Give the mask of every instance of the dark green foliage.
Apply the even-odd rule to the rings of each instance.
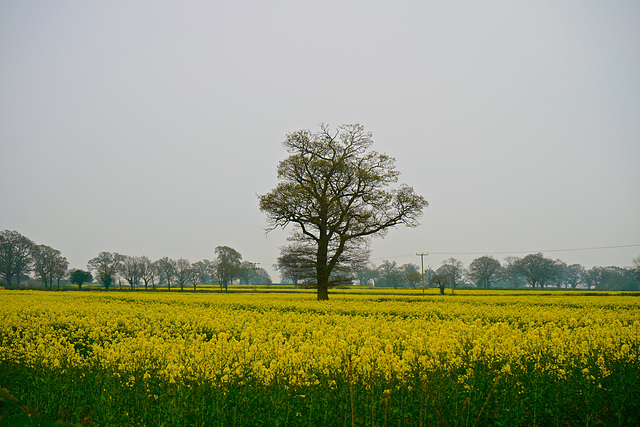
[[[82,284],[90,282],[94,279],[93,278],[90,272],[79,269],[72,269],[69,274],[69,279],[71,283],[78,285],[78,288],[81,290]]]

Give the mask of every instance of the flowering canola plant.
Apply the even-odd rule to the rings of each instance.
[[[0,293],[0,384],[33,407],[34,416],[93,421],[97,423],[192,423],[205,425],[215,420],[229,425],[255,422],[258,413],[265,424],[333,424],[347,420],[360,424],[427,424],[460,421],[473,422],[544,423],[559,418],[586,423],[615,421],[626,425],[640,419],[633,395],[639,391],[640,309],[637,297],[625,295],[594,296],[570,294],[466,294],[450,296],[337,292],[330,301],[318,302],[306,293],[194,293],[90,292],[38,293],[17,291]],[[36,402],[62,395],[62,383],[78,398],[38,408]],[[24,386],[34,378],[43,380],[41,389]]]

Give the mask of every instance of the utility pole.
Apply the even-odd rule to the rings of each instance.
[[[428,253],[417,253],[416,255],[421,257],[421,278],[422,284],[423,296],[425,295],[425,291],[424,272],[424,261],[423,263],[424,256],[428,256]]]

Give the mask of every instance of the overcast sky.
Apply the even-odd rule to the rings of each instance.
[[[276,164],[287,156],[281,143],[291,131],[359,122],[374,135],[374,149],[395,157],[401,180],[430,202],[418,228],[393,230],[383,239],[374,239],[372,261],[421,262],[416,252],[430,252],[424,264],[436,267],[451,255],[467,264],[482,254],[524,256],[526,252],[640,244],[640,3],[636,1],[189,1],[0,1],[0,229],[10,229],[62,251],[73,267],[81,268],[100,251],[195,260],[213,258],[216,245],[232,246],[250,261],[257,262],[279,280],[271,268],[290,230],[272,232],[265,236],[266,216],[258,210],[257,196],[276,186]],[[640,251],[639,247],[544,253],[569,263],[629,266]]]

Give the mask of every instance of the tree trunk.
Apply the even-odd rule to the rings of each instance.
[[[323,233],[318,243],[318,248],[316,260],[316,264],[317,294],[317,300],[328,300],[328,284],[330,272],[328,270],[328,240]]]
[[[328,292],[328,288],[327,284],[322,285],[318,283],[317,300],[327,300],[329,299]]]

